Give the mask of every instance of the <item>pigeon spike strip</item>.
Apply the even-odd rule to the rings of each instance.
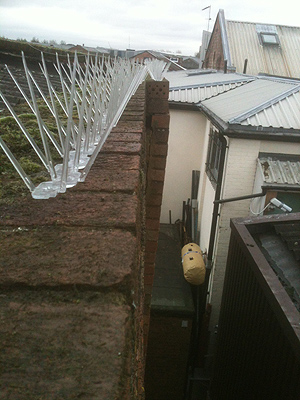
[[[40,68],[45,78],[48,91],[44,93],[36,81],[32,72],[29,71],[24,54],[22,53],[23,65],[31,100],[27,96],[7,66],[9,74],[36,118],[40,134],[40,147],[24,126],[0,89],[0,96],[26,138],[38,156],[42,164],[49,173],[49,181],[43,182],[36,186],[25,172],[2,138],[0,136],[0,146],[32,194],[35,199],[46,199],[66,191],[66,189],[75,185],[80,181],[84,181],[94,161],[104,144],[112,129],[117,123],[130,99],[147,75],[156,80],[162,80],[169,66],[163,61],[148,62],[144,65],[127,59],[96,57],[92,58],[89,54],[85,57],[85,62],[80,65],[76,52],[72,64],[70,56],[66,65],[61,64],[57,54],[55,67],[61,86],[59,90],[52,85],[43,54],[41,56]],[[58,142],[43,119],[41,108],[47,108],[53,117],[58,134]],[[50,148],[57,152],[61,162],[55,165]],[[41,100],[37,101],[36,94],[36,88],[41,96]],[[64,114],[64,120],[59,114],[59,110]]]

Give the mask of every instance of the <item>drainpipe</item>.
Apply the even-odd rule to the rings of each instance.
[[[219,172],[216,187],[215,197],[212,218],[211,230],[210,235],[209,246],[207,256],[206,268],[206,272],[203,293],[203,300],[201,309],[201,313],[204,314],[206,305],[206,301],[209,279],[212,267],[212,263],[213,253],[215,242],[216,233],[219,214],[219,201],[221,196],[221,192],[223,180],[223,176],[225,163],[225,158],[227,146],[227,142],[225,137],[219,133],[219,137],[221,142],[221,152],[220,157]]]
[[[246,74],[247,69],[248,59],[245,59],[244,62],[243,74]]]
[[[190,365],[193,377],[198,353],[198,349],[200,337],[200,330],[206,306],[206,300],[208,288],[209,278],[212,266],[212,259],[215,240],[215,237],[219,212],[219,205],[216,201],[220,200],[223,177],[227,144],[225,137],[219,133],[219,137],[221,142],[220,167],[216,187],[215,198],[213,212],[209,246],[207,258],[205,280],[202,287],[197,286],[196,293],[195,328],[195,338],[193,341],[191,348],[192,352],[191,359],[191,365]],[[191,399],[191,386],[192,382],[188,379],[187,390],[187,399]]]
[[[227,72],[227,64],[228,62],[226,58],[224,61],[224,74],[228,73]]]

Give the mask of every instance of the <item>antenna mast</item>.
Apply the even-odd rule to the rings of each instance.
[[[202,9],[202,11],[207,10],[205,9],[209,9],[208,25],[207,29],[209,32],[209,28],[211,17],[211,6],[212,5],[208,6]]]

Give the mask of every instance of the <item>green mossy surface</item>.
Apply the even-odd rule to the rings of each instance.
[[[1,113],[0,122],[0,134],[2,139],[35,185],[37,185],[42,182],[50,180],[50,176],[48,172],[16,121],[10,114],[8,109]],[[0,146],[0,203],[10,203],[18,198],[21,198],[29,194],[29,190],[17,172],[9,159]],[[27,104],[21,104],[13,108],[22,124],[44,154],[45,154],[44,148],[39,129],[37,119],[30,108]],[[55,119],[48,108],[42,100],[38,100],[38,106],[41,117],[44,122],[59,144],[58,130]],[[63,162],[60,156],[48,137],[47,139],[54,165]],[[62,125],[66,127],[67,121],[66,117],[58,101],[56,105]]]

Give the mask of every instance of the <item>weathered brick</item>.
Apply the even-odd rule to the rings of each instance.
[[[104,175],[102,169],[96,167],[91,170],[88,175],[85,181],[76,185],[73,189],[73,191],[98,191],[113,192],[117,191],[130,192],[132,193],[136,191],[138,187],[140,174],[139,170],[133,170],[127,171],[122,169],[120,164],[120,168],[117,170],[107,170]]]
[[[147,202],[149,206],[161,206],[162,202],[162,194],[156,194],[158,195],[153,194],[149,194],[147,197]]]
[[[140,265],[143,215],[143,189],[140,185],[140,170],[145,163],[142,147],[145,139],[145,118],[144,111],[145,97],[139,91],[112,132],[84,182],[56,197],[43,201],[30,198],[17,200],[9,204],[2,203],[0,207],[0,284],[4,292],[0,299],[4,322],[0,328],[1,343],[4,347],[0,362],[9,373],[1,374],[0,391],[6,397],[25,399],[45,396],[51,398],[79,397],[88,390],[87,396],[94,399],[115,398],[128,400],[132,392],[141,399],[142,389],[143,369],[137,360],[143,357],[143,332],[141,325],[144,303],[142,297],[136,302],[137,306],[133,319],[131,290],[142,295],[144,282]],[[150,260],[146,265],[154,267],[155,255],[151,253]]]
[[[159,231],[155,230],[147,230],[146,233],[146,239],[150,241],[158,241],[159,235]]]
[[[18,226],[49,225],[82,226],[129,227],[135,228],[138,203],[137,195],[133,194],[132,195],[121,193],[107,193],[95,192],[87,198],[86,192],[78,192],[70,190],[65,194],[61,194],[54,198],[44,201],[30,199],[6,206],[0,207],[0,226]]]
[[[170,115],[168,114],[156,114],[152,116],[152,118],[151,125],[154,131],[158,129],[164,129],[168,130],[169,126],[170,119]]]
[[[162,156],[154,156],[152,155],[149,159],[149,168],[158,169],[165,169],[166,165],[166,157]]]
[[[0,388],[2,398],[21,399],[36,399],[45,397],[53,399],[72,398],[79,398],[88,388],[89,398],[100,400],[111,398],[126,398],[123,392],[124,387],[119,386],[120,378],[124,373],[124,361],[128,355],[128,348],[126,340],[127,321],[130,316],[130,306],[114,304],[113,296],[105,296],[96,292],[82,292],[78,293],[58,292],[8,292],[0,298],[2,317],[0,332],[2,350],[0,354],[0,362],[3,368],[1,375]],[[104,378],[106,383],[100,383]],[[127,379],[122,383],[126,385]]]
[[[151,289],[153,285],[154,275],[145,275],[144,280],[144,284],[148,286],[151,286]]]
[[[153,262],[154,263],[145,262],[144,267],[144,273],[145,277],[147,275],[152,275],[152,276],[154,275],[155,267],[155,263]]]
[[[160,215],[161,208],[158,206],[148,206],[146,210],[146,217],[152,219],[158,219],[159,221]]]
[[[150,99],[147,103],[147,112],[148,114],[152,114],[161,113],[161,114],[168,113],[169,111],[169,106],[168,102],[164,99],[158,98],[152,98],[154,99]]]
[[[161,194],[163,193],[163,189],[164,183],[159,181],[151,181],[147,183],[147,195],[157,194]]]
[[[150,180],[159,181],[164,182],[165,172],[165,170],[163,170],[149,169],[147,179]]]
[[[152,294],[152,289],[153,283],[147,284],[145,282],[144,291],[145,295],[148,294]]]
[[[41,227],[37,229],[12,230],[6,229],[5,233],[0,231],[1,253],[1,263],[0,286],[11,286],[15,284],[20,284],[32,287],[69,287],[73,285],[95,288],[115,286],[119,284],[125,285],[132,272],[132,266],[135,262],[136,238],[132,233],[117,229],[104,230],[100,231],[91,229],[60,230],[49,227]]]
[[[156,255],[156,253],[154,253],[146,252],[145,257],[145,262],[148,263],[155,263]]]
[[[154,143],[166,143],[168,142],[169,134],[169,129],[168,129],[157,128],[153,130],[152,138],[153,136]]]
[[[167,144],[159,143],[160,144],[155,144],[152,146],[151,147],[151,155],[156,156],[164,156],[166,157],[168,153],[168,146]]]
[[[153,230],[157,229],[158,231],[159,227],[159,220],[155,219],[151,219],[149,218],[147,219],[146,220],[146,229],[150,229]]]
[[[146,87],[147,99],[154,99],[158,98],[161,99],[168,100],[169,94],[169,83],[166,79],[162,81],[150,81],[146,82]]]
[[[110,141],[109,141],[106,141],[104,145],[103,144],[102,152],[119,153],[125,153],[140,154],[142,148],[141,143],[133,142]]]
[[[151,300],[152,296],[148,294],[146,295],[145,296],[144,301],[144,305],[145,309],[149,309],[147,308],[150,307],[151,303]]]
[[[149,252],[156,253],[157,249],[158,242],[156,241],[147,241],[146,244],[146,252]]]

